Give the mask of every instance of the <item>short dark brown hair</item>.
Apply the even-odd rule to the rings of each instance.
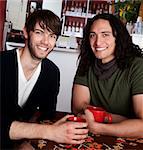
[[[29,35],[30,30],[31,31],[34,31],[34,26],[35,28],[36,23],[39,23],[40,27],[43,29],[51,30],[54,34],[59,35],[60,35],[61,29],[61,23],[59,17],[51,11],[49,10],[36,10],[38,11],[34,11],[32,14],[31,13],[28,17],[25,24],[26,30]]]

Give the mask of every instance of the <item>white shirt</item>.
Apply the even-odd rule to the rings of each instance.
[[[41,64],[40,62],[37,68],[30,79],[28,81],[26,78],[24,74],[24,72],[21,64],[19,52],[19,49],[17,49],[17,53],[18,67],[18,102],[19,106],[21,106],[22,107],[26,102],[36,82],[39,76],[41,69]]]

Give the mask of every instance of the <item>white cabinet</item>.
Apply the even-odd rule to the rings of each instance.
[[[62,0],[43,0],[42,9],[48,9],[54,12],[57,16],[61,17],[61,12],[62,4]]]
[[[24,26],[26,17],[26,13],[27,5],[28,0],[7,0],[6,13],[6,19],[7,21],[12,23],[12,28],[16,30],[22,30]]]
[[[77,67],[77,61],[79,53],[80,52],[72,50],[70,51],[65,49],[65,51],[59,51],[55,50],[58,48],[54,48],[56,49],[50,53],[48,57],[51,60],[59,67],[60,71],[60,89],[58,97],[57,107],[57,111],[70,112],[71,112],[71,96],[72,90],[73,80]]]

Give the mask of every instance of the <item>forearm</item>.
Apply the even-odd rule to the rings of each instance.
[[[111,114],[112,116],[112,122],[115,123],[123,121],[128,119],[129,118],[119,115],[115,114]]]
[[[47,134],[47,138],[48,139],[50,139],[50,126],[52,125],[46,125],[33,123],[29,123],[14,121],[11,126],[10,129],[10,130],[9,134],[11,139],[15,139],[16,140],[25,138],[28,139],[41,139],[45,138],[45,130],[46,132],[47,133],[49,133],[49,138]]]
[[[131,120],[126,120],[119,123],[107,124],[101,124],[98,126],[97,127],[93,132],[105,135],[110,135],[120,137],[132,137],[143,138],[143,120],[139,119],[133,119]]]

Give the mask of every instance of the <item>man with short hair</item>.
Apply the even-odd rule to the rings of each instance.
[[[84,138],[86,138],[86,134],[88,133],[88,129],[78,129],[83,127],[87,127],[87,123],[80,123],[66,122],[68,115],[52,125],[45,125],[33,123],[28,123],[29,119],[38,111],[40,113],[41,119],[51,119],[56,111],[57,96],[59,91],[60,77],[60,73],[58,67],[51,61],[47,58],[48,54],[52,51],[55,45],[57,38],[60,33],[61,27],[61,23],[59,17],[52,12],[48,10],[39,10],[34,12],[28,17],[23,30],[24,35],[25,39],[25,45],[23,48],[19,48],[9,51],[2,52],[0,55],[1,59],[1,97],[2,95],[1,103],[1,113],[2,145],[2,149],[11,149],[13,145],[13,140],[30,139],[46,139],[51,140],[62,143],[80,144],[80,143],[84,142]]]

